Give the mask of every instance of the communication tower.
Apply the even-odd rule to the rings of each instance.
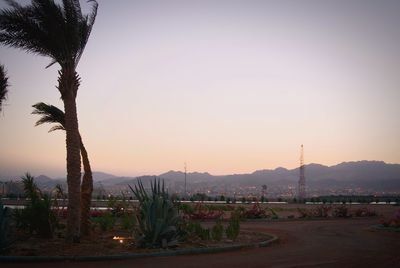
[[[304,157],[304,153],[303,144],[301,145],[300,162],[300,167],[299,169],[300,173],[298,185],[298,198],[300,202],[306,198],[306,190],[305,174]]]
[[[184,194],[186,197],[187,193],[187,165],[185,161],[184,166]]]

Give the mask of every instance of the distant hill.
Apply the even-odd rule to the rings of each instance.
[[[193,172],[187,174],[187,179],[190,175],[190,181],[193,182],[202,182],[215,180],[216,176],[213,176],[206,172],[205,173]],[[184,172],[178,171],[173,171],[171,170],[166,173],[160,174],[159,177],[172,181],[184,181],[185,176]]]
[[[400,164],[390,164],[380,161],[358,161],[356,162],[344,162],[330,167],[314,163],[305,165],[305,174],[307,187],[319,189],[328,189],[342,187],[357,188],[380,190],[395,190],[400,191]],[[187,174],[187,184],[194,188],[226,187],[224,188],[235,187],[258,186],[266,184],[269,187],[284,187],[290,185],[296,185],[299,177],[299,168],[293,169],[288,169],[280,167],[275,169],[268,169],[258,170],[248,174],[239,174],[216,176],[206,173],[192,172]],[[94,177],[95,187],[114,188],[118,188],[129,185],[134,185],[137,181],[138,177],[119,177],[114,175],[101,172],[93,172]],[[167,187],[182,189],[184,182],[185,174],[180,171],[172,171],[172,170],[157,176],[164,179]],[[53,187],[58,183],[65,185],[65,179],[52,179],[44,175],[36,176],[39,186],[49,188]],[[139,178],[146,183],[154,178],[154,176],[143,176]]]
[[[400,164],[387,164],[381,161],[359,161],[355,162],[345,162],[330,167],[314,163],[305,165],[305,172],[306,182],[309,187],[325,188],[334,187],[358,187],[380,189],[391,189],[395,188],[400,190]],[[253,185],[257,186],[265,184],[272,186],[281,186],[289,184],[297,184],[299,177],[299,168],[289,170],[281,167],[274,169],[270,169],[258,170],[250,174],[240,174],[220,176],[213,176],[208,173],[187,173],[187,179],[189,183],[210,182],[217,185],[220,184],[232,184],[244,186],[247,185]],[[184,175],[182,172],[170,171],[159,176],[169,180],[179,181],[183,181]]]
[[[109,179],[117,178],[117,176],[110,174],[102,172],[96,171],[94,172],[93,173],[93,180],[96,181],[101,181]]]

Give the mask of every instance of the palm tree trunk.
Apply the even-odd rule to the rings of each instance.
[[[88,236],[90,233],[90,213],[91,201],[93,189],[93,183],[92,172],[87,152],[82,141],[82,138],[80,138],[81,143],[80,146],[83,165],[84,171],[81,187],[81,236]]]
[[[73,67],[63,67],[59,72],[60,76],[58,80],[59,84],[58,88],[62,96],[62,99],[64,103],[66,139],[67,163],[67,174],[68,196],[68,210],[67,227],[66,240],[69,242],[79,242],[80,234],[80,191],[81,169],[80,146],[81,145],[78,124],[76,104],[76,95],[79,84],[79,78]]]

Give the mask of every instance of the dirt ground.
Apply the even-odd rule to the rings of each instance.
[[[92,266],[97,268],[108,267],[155,267],[159,268],[166,267],[248,267],[375,267],[400,267],[400,233],[372,229],[371,225],[377,224],[378,218],[357,219],[315,220],[275,222],[246,222],[241,226],[247,230],[271,233],[280,236],[280,242],[269,247],[250,249],[214,254],[187,255],[183,256],[142,258],[127,260],[92,262],[29,263],[1,263],[1,267],[23,268],[28,267],[39,267],[43,268],[52,267],[88,267]]]

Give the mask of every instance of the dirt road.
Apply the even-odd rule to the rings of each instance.
[[[129,260],[97,262],[75,262],[20,264],[0,263],[0,267],[11,267],[15,268],[36,267],[46,268],[55,267],[59,268],[66,267],[77,267],[81,268],[94,267],[98,268],[109,267],[155,267],[159,268],[166,267],[192,268],[197,267],[206,268],[239,267],[243,268],[258,267],[387,267],[400,267],[400,232],[373,231],[370,226],[377,223],[377,218],[373,219],[357,219],[309,221],[276,222],[272,223],[260,222],[247,222],[242,224],[242,229],[271,233],[276,235],[280,238],[280,242],[269,247],[263,248],[248,249],[237,251],[214,254],[165,257],[143,258]]]

